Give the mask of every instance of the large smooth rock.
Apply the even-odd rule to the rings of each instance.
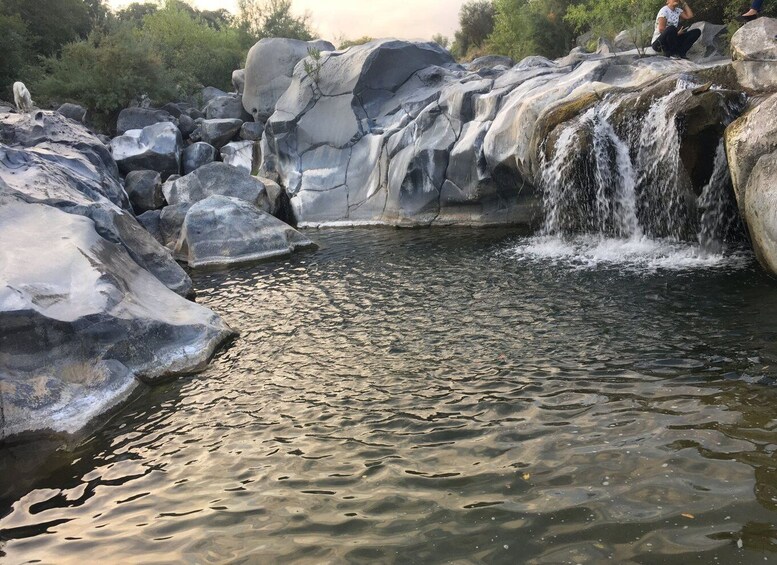
[[[122,135],[131,130],[142,129],[157,123],[164,122],[170,122],[177,125],[177,120],[167,111],[155,109],[136,107],[123,109],[119,114],[117,121],[117,135]]]
[[[729,125],[725,132],[726,151],[732,180],[737,201],[741,212],[745,212],[746,193],[749,182],[749,177],[757,162],[763,155],[769,154],[777,150],[777,94],[773,94],[760,104],[755,107]],[[744,218],[746,223],[749,223],[746,212]]]
[[[192,286],[189,277],[173,259],[169,251],[158,244],[137,222],[129,209],[129,200],[119,180],[115,164],[104,146],[81,126],[56,114],[49,113],[36,119],[1,118],[0,129],[10,141],[24,141],[28,146],[17,144],[13,147],[0,144],[0,194],[11,194],[26,201],[42,203],[70,213],[87,217],[94,222],[96,231],[106,240],[121,245],[136,263],[153,274],[169,288],[182,295],[190,295]]]
[[[171,292],[132,259],[124,247],[100,237],[92,220],[42,204],[26,202],[15,195],[6,193],[0,198],[0,282],[0,324],[4,333],[0,343],[0,402],[1,408],[0,439],[50,431],[72,433],[84,427],[90,419],[126,398],[141,380],[150,382],[203,369],[218,346],[234,333],[212,312]]]
[[[777,186],[774,181],[777,177],[777,151],[760,156],[748,178],[744,199],[744,210],[751,242],[757,259],[766,270],[773,275],[777,275]]]
[[[206,119],[201,122],[200,127],[200,134],[201,140],[219,149],[235,137],[238,133],[243,125],[243,121],[239,119]]]
[[[221,195],[239,198],[247,201],[269,212],[271,208],[265,187],[257,178],[252,176],[243,169],[220,162],[214,162],[205,165],[171,183],[166,183],[163,188],[167,202],[172,205],[186,203],[194,203],[213,195]]]
[[[172,174],[178,174],[180,170],[180,160],[183,147],[181,132],[172,122],[161,122],[144,128],[141,130],[135,129],[127,131],[126,133],[111,140],[111,150],[120,170],[125,174],[134,170],[153,170],[161,173],[164,178]]]
[[[161,187],[161,175],[155,171],[139,170],[128,173],[125,179],[125,187],[131,201],[133,209],[136,214],[141,214],[147,211],[162,208],[165,204],[164,196]]]
[[[321,52],[334,51],[335,47],[331,43],[321,40],[306,42],[298,40],[281,38],[265,38],[256,43],[250,50],[246,60],[244,89],[242,97],[243,108],[253,117],[254,121],[264,121],[274,112],[276,103],[291,83],[291,79],[296,63],[308,56],[308,49],[316,49]]]
[[[60,114],[43,111],[33,113],[9,114],[0,114],[0,142],[15,148],[35,148],[41,154],[52,155],[51,160],[58,162],[78,178],[78,188],[94,198],[101,196],[122,208],[129,209],[129,199],[121,184],[117,165],[108,147],[82,125],[70,121]]]
[[[296,250],[316,246],[313,242],[296,230],[245,200],[225,196],[215,195],[194,204],[187,212],[176,248],[176,254],[180,260],[186,260],[191,268],[228,266],[288,255]]]
[[[732,63],[739,82],[744,88],[757,92],[771,92],[777,90],[777,41],[773,40],[777,32],[777,19],[763,17],[747,23],[734,33],[731,39],[731,53]]]

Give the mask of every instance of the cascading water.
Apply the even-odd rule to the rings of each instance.
[[[560,129],[553,142],[551,156],[541,163],[541,180],[545,221],[540,235],[527,246],[519,246],[516,256],[562,259],[584,266],[606,263],[628,264],[643,268],[686,268],[692,266],[730,265],[732,261],[742,263],[743,256],[723,255],[724,243],[739,225],[724,150],[719,146],[712,174],[700,197],[696,198],[681,161],[681,137],[676,118],[677,110],[689,97],[688,89],[698,86],[685,80],[679,80],[674,90],[654,101],[642,118],[620,127],[625,133],[619,134],[613,123],[613,116],[619,107],[618,100],[613,98],[603,100]]]

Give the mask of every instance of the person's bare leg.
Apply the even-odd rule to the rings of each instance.
[[[758,11],[752,8],[751,8],[745,13],[741,15],[744,17],[746,17],[756,15],[759,13]]]

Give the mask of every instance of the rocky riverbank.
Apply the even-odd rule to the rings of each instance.
[[[316,244],[293,226],[391,225],[408,226],[508,224],[535,227],[547,222],[546,198],[553,185],[566,196],[562,230],[599,229],[621,235],[624,228],[593,203],[612,181],[601,174],[612,163],[628,163],[634,191],[644,195],[635,216],[648,236],[693,238],[709,205],[703,197],[714,182],[734,196],[760,262],[772,273],[777,273],[777,199],[773,188],[777,161],[777,41],[777,21],[763,18],[744,26],[731,40],[732,60],[720,52],[720,29],[706,28],[691,62],[617,51],[606,45],[593,54],[576,50],[557,62],[533,56],[518,63],[494,56],[460,66],[437,44],[381,40],[336,52],[330,43],[271,39],[260,41],[249,54],[245,70],[234,73],[236,94],[204,89],[202,106],[173,102],[161,108],[128,108],[120,114],[116,138],[99,138],[83,126],[84,110],[69,105],[56,112],[0,113],[0,302],[0,441],[37,432],[73,432],[126,397],[139,385],[202,369],[219,346],[236,333],[215,314],[191,301],[192,282],[183,268],[222,267],[284,255]],[[609,145],[597,145],[604,129]],[[672,145],[653,143],[671,137]]]

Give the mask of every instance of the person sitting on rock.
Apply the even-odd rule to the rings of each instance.
[[[680,27],[680,20],[690,20],[693,16],[693,10],[685,3],[681,4],[681,0],[667,0],[666,5],[659,10],[656,19],[654,32],[652,40],[652,48],[657,52],[675,58],[685,58],[688,51],[701,35],[700,29],[689,30],[685,27]]]
[[[750,9],[746,12],[737,18],[741,21],[750,21],[759,17],[763,4],[763,0],[753,0]]]

